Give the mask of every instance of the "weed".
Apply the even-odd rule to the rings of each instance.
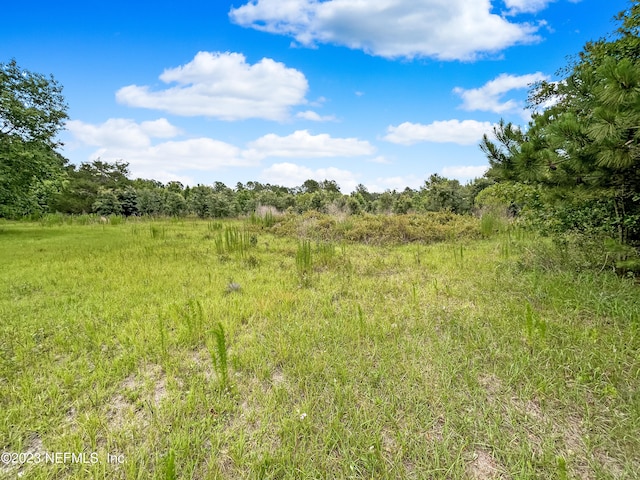
[[[299,277],[302,285],[307,286],[310,284],[313,267],[311,240],[303,240],[299,242],[296,257],[296,265]]]
[[[538,315],[534,312],[530,302],[526,303],[525,317],[525,321],[527,336],[530,342],[532,342],[537,338],[544,340],[546,337],[547,325],[546,321],[540,319]]]
[[[210,330],[213,337],[209,344],[209,350],[211,359],[215,370],[218,376],[219,384],[222,391],[226,391],[230,388],[228,368],[227,347],[224,329],[222,323],[219,322],[214,329]]]
[[[464,249],[463,245],[455,245],[453,246],[454,256],[454,262],[457,264],[462,265],[464,262]]]
[[[158,318],[158,323],[160,339],[160,344],[161,354],[164,360],[167,358],[167,339],[166,324],[164,319],[161,315]]]
[[[223,229],[223,223],[220,221],[209,221],[207,224],[207,228],[210,232],[219,231]]]
[[[317,242],[316,247],[316,263],[321,266],[331,266],[334,262],[336,257],[336,253],[335,246],[332,242]]]
[[[219,255],[227,253],[237,253],[243,257],[250,247],[257,245],[257,237],[252,245],[252,235],[246,230],[241,230],[234,226],[227,226],[213,238],[216,251]]]
[[[248,255],[245,260],[245,265],[249,268],[257,268],[260,264],[260,260],[259,262],[258,258],[253,255]]]
[[[152,238],[157,239],[165,238],[166,232],[166,228],[163,226],[158,226],[151,224],[150,227],[150,233]]]
[[[171,449],[165,458],[164,463],[164,471],[163,480],[176,480],[177,478],[175,460],[175,453],[173,449]]]
[[[198,343],[202,340],[204,333],[204,329],[205,317],[204,310],[200,301],[191,298],[186,304],[179,307],[177,305],[174,309],[177,315],[179,321],[186,331],[186,339],[188,343]]]
[[[504,214],[493,211],[488,211],[483,214],[480,220],[480,232],[484,238],[489,238],[504,231],[507,227],[507,220],[504,215]]]

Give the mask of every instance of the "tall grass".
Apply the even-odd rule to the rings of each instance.
[[[199,300],[191,299],[185,304],[174,307],[175,318],[184,331],[183,337],[186,343],[196,345],[202,341],[205,335],[205,314],[202,304]]]
[[[237,253],[241,256],[244,256],[245,254],[251,247],[256,245],[256,242],[252,240],[253,237],[249,231],[241,229],[235,226],[226,226],[218,235],[214,237],[214,243],[216,251],[219,255],[230,253]]]
[[[228,391],[230,387],[228,368],[227,346],[225,332],[222,323],[218,323],[211,331],[212,338],[209,344],[209,350],[211,359],[218,377],[220,387],[222,391]]]
[[[313,272],[313,262],[311,242],[310,240],[301,240],[298,244],[296,255],[296,267],[301,284],[308,286],[311,281],[311,276]]]

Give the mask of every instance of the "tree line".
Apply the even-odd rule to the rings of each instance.
[[[183,216],[192,215],[204,218],[221,218],[249,215],[264,206],[281,212],[288,211],[300,213],[311,210],[327,213],[401,213],[444,210],[462,214],[471,212],[477,194],[493,182],[487,179],[478,179],[466,185],[434,174],[418,189],[390,190],[381,193],[371,192],[362,184],[348,195],[342,194],[337,183],[332,180],[318,181],[311,179],[294,188],[251,181],[244,183],[239,182],[232,188],[218,181],[210,185],[185,186],[174,180],[165,184],[154,180],[142,179],[130,179],[128,164],[124,162],[109,163],[98,160],[77,165],[65,166],[65,182],[61,189],[49,196],[47,204],[40,207],[44,210],[69,214],[95,213],[100,215],[147,216]]]

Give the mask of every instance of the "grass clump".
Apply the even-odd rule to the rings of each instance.
[[[230,387],[228,368],[227,345],[225,333],[222,323],[218,323],[211,331],[212,338],[209,344],[210,357],[212,361],[218,379],[220,391],[228,391]]]
[[[277,223],[278,219],[274,208],[262,206],[260,207],[249,216],[249,223],[254,226],[262,228],[269,228],[273,226]]]
[[[296,266],[301,285],[309,286],[311,280],[311,276],[313,272],[313,262],[311,242],[310,240],[303,240],[298,243],[296,255]]]
[[[202,303],[198,300],[190,299],[187,303],[174,308],[177,322],[182,328],[184,332],[183,337],[188,344],[197,344],[204,339],[205,332],[205,315]]]
[[[241,256],[244,256],[249,249],[257,245],[257,237],[246,230],[242,230],[235,226],[225,226],[223,230],[214,237],[214,243],[216,251],[219,255],[230,253],[237,253]]]

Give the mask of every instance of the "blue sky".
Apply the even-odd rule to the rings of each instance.
[[[53,76],[63,85],[70,118],[60,137],[65,144],[61,153],[75,164],[96,159],[128,161],[132,176],[194,185],[221,181],[232,187],[251,180],[288,186],[300,186],[307,178],[336,180],[345,194],[361,183],[373,191],[419,187],[433,172],[465,182],[482,174],[487,162],[478,147],[479,139],[502,118],[525,126],[528,113],[523,109],[529,83],[541,79],[556,80],[556,72],[587,43],[615,30],[614,15],[629,6],[627,0],[237,0],[134,1],[82,2],[61,0],[57,2],[9,2],[3,6],[3,26],[0,30],[0,63],[15,58],[21,67]]]

